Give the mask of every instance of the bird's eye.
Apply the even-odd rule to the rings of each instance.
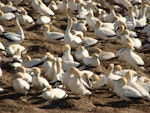
[[[91,80],[93,79],[89,78],[90,81],[93,81]]]

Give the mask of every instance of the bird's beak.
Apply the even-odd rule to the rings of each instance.
[[[47,91],[47,87],[46,87],[42,90],[43,92]]]

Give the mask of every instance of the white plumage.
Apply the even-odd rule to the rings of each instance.
[[[7,13],[3,13],[0,9],[0,21],[8,21],[14,19],[15,17],[14,13],[9,12]]]
[[[137,72],[133,70],[129,69],[122,69],[121,65],[116,65],[114,71],[113,69],[113,74],[119,75],[119,76],[123,77],[127,72],[132,71],[132,73],[137,74]]]
[[[17,12],[16,14],[16,21],[15,19],[16,23],[16,27],[18,28],[18,32],[16,33],[8,32],[3,34],[2,37],[9,41],[9,42],[18,43],[22,43],[20,42],[24,41],[25,38],[23,29],[21,27],[19,23],[18,18],[19,14]]]
[[[49,82],[44,78],[39,75],[41,75],[41,71],[40,68],[36,67],[34,67],[32,68],[33,72],[33,73],[32,77],[33,75],[32,81],[33,87],[37,90],[42,90],[46,87],[49,86]]]
[[[103,19],[104,21],[109,22],[113,22],[114,18],[114,16],[116,16],[115,10],[113,9],[115,9],[113,5],[109,5],[110,10],[110,14],[106,15]]]
[[[126,78],[120,78],[118,82],[117,80],[115,83],[114,92],[120,97],[127,101],[131,100],[129,99],[130,97],[135,98],[143,97],[142,96],[137,90],[132,87],[128,85],[127,86],[127,82]]]
[[[95,74],[91,76],[91,79],[92,87],[94,90],[99,89],[106,84],[106,75],[97,75]]]
[[[50,52],[46,52],[46,53],[43,57],[42,59],[44,60],[43,67],[45,73],[48,69],[50,65],[51,66],[52,65],[51,60],[52,59],[54,59],[54,57]]]
[[[81,64],[79,62],[73,61],[75,62],[69,61],[63,61],[62,59],[62,67],[64,71],[66,71],[70,68],[73,67],[77,67]]]
[[[38,0],[31,0],[31,5],[34,10],[37,11],[39,6]]]
[[[4,31],[4,27],[3,29],[2,25],[0,25],[0,33],[1,35]]]
[[[21,51],[19,47],[16,52],[10,59],[10,63],[11,67],[16,68],[19,66],[21,66],[22,60],[21,55]]]
[[[136,83],[140,85],[146,90],[149,92],[150,92],[150,79],[148,77],[144,76],[140,76],[137,80]]]
[[[82,20],[78,21],[74,16],[73,21],[74,21],[73,24],[72,28],[75,30],[85,32],[87,31],[86,22],[86,20]]]
[[[81,39],[83,43],[84,48],[85,47],[88,47],[96,45],[98,42],[98,40],[91,37],[84,36],[82,35],[78,35]]]
[[[114,68],[114,64],[109,64],[106,76],[106,84],[109,88],[109,90],[110,88],[112,92],[113,91],[115,83],[115,80],[119,80],[121,77],[118,75],[116,75],[112,73]]]
[[[126,31],[125,29],[121,35],[120,34],[121,40],[121,44],[122,42],[123,47],[125,47],[126,43],[129,42],[131,43],[133,47],[138,48],[140,48],[142,45],[142,43],[139,38],[135,38],[128,36],[130,35],[130,31],[126,29]]]
[[[2,70],[0,66],[0,78],[2,75]],[[1,61],[1,56],[0,58],[0,63]]]
[[[42,2],[42,0],[38,0],[38,5],[39,3],[38,7],[37,12],[41,14],[42,15],[47,15],[52,16],[50,15],[55,15],[53,11]]]
[[[68,85],[70,89],[74,94],[79,95],[91,95],[92,93],[87,89],[86,88],[82,83],[81,80],[81,75],[80,71],[76,68],[70,68],[70,70],[69,70],[72,75],[73,73],[73,75],[70,79],[69,77]]]
[[[125,74],[125,78],[127,79],[127,84],[137,90],[142,96],[143,97],[147,97],[145,98],[150,99],[150,96],[148,90],[145,89],[140,85],[134,81],[133,76],[134,76],[132,72],[129,71],[129,72]]]
[[[18,9],[14,6],[13,6],[12,2],[8,2],[7,6],[6,4],[5,6],[4,4],[0,2],[0,10],[1,10],[5,13],[12,12],[14,12]]]
[[[141,7],[141,11],[142,10],[139,16],[139,19],[136,19],[136,27],[143,27],[147,25],[147,21],[146,14],[147,7],[148,5],[143,3]]]
[[[44,77],[45,75],[47,79],[51,81],[54,79],[57,73],[57,67],[56,60],[55,59],[51,57],[47,57],[48,65],[47,64],[47,69],[45,71]]]
[[[99,19],[95,17],[94,16],[91,12],[87,12],[89,13],[86,15],[86,22],[91,30],[92,29],[93,29],[96,23],[96,21],[99,21]]]
[[[36,66],[41,65],[44,61],[41,59],[36,58],[32,59],[29,55],[24,56],[27,58],[24,60],[23,59],[22,65],[27,68],[35,67]]]
[[[69,44],[65,44],[63,53],[62,58],[63,61],[69,61],[74,62],[74,59],[72,55],[71,54],[71,48]]]
[[[94,49],[98,51],[96,53],[98,54],[98,58],[101,60],[109,60],[113,58],[115,58],[115,54],[112,52],[107,52],[102,50],[98,48],[96,48]],[[94,51],[94,50],[93,49],[93,51]]]
[[[30,88],[30,86],[28,82],[24,80],[23,79],[23,74],[19,72],[17,73],[16,74],[13,80],[13,86],[14,90],[18,93],[24,94],[28,94],[27,93]]]
[[[54,11],[57,11],[58,10],[58,6],[57,6],[55,1],[51,1],[51,3],[47,6]]]
[[[80,37],[76,36],[70,33],[72,32],[70,32],[72,25],[72,20],[69,16],[68,19],[67,28],[65,32],[65,36],[64,39],[65,43],[69,44],[70,46],[74,48],[77,47],[78,47],[78,45],[82,43],[82,39],[81,41]]]
[[[69,95],[66,93],[67,92],[59,88],[52,88],[52,86],[50,85],[46,87],[45,91],[43,91],[42,96],[42,98],[48,100],[52,100],[50,99],[55,100],[65,98]]]
[[[32,17],[28,15],[27,11],[22,7],[20,8],[21,12],[21,13],[18,18],[19,22],[21,25],[34,24],[33,18]]]
[[[125,60],[127,63],[129,65],[137,69],[141,69],[143,68],[139,66],[144,66],[144,62],[142,58],[137,54],[133,52],[133,48],[130,43],[127,43],[126,46],[126,50],[123,52],[125,52],[124,55]]]
[[[51,20],[51,18],[47,16],[41,15],[43,16],[41,16],[37,19],[35,23],[39,25],[41,25],[50,24]]]
[[[30,85],[32,82],[32,76],[28,73],[27,72],[25,67],[24,66],[20,66],[16,68],[17,72],[19,72],[23,74],[23,78],[21,79],[26,80]]]
[[[75,56],[77,60],[81,60],[85,57],[89,57],[89,53],[87,49],[85,48],[83,47],[85,46],[78,45],[80,46],[76,49],[75,54]]]
[[[111,28],[107,27],[102,27],[102,23],[99,19],[97,22],[96,20],[96,23],[94,27],[94,33],[98,38],[105,39],[110,39],[107,37],[112,37],[116,35],[116,34]]]
[[[84,57],[83,59],[83,63],[88,66],[94,66],[95,67],[100,66],[100,61],[98,57],[98,54],[94,53],[93,54],[93,55],[88,57]]]
[[[5,50],[6,53],[8,53],[6,54],[11,56],[14,55],[17,51],[19,48],[22,54],[24,50],[25,51],[26,48],[23,46],[19,44],[7,44],[9,45],[5,44],[6,45]]]
[[[60,32],[54,32],[50,31],[50,26],[48,25],[44,25],[43,27],[43,31],[44,39],[45,37],[46,41],[51,42],[58,42],[62,40],[60,39],[64,39],[64,34]]]
[[[128,12],[128,16],[126,18],[126,24],[128,29],[130,30],[134,30],[136,26],[136,22],[135,18],[133,14],[133,7],[129,7]]]

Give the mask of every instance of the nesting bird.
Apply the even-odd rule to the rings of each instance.
[[[22,7],[21,8],[20,7],[21,13],[18,18],[19,22],[21,25],[34,24],[34,21],[32,17],[28,15],[27,11]]]
[[[66,93],[67,92],[59,88],[52,88],[52,86],[50,85],[48,86],[43,90],[42,97],[43,99],[50,100],[50,99],[55,100],[65,98],[69,95]]]
[[[4,13],[4,12],[0,10],[0,21],[8,21],[14,19],[15,17],[14,13],[8,12],[9,13]]]
[[[11,12],[15,12],[17,9],[15,6],[14,7],[12,2],[8,2],[8,4],[6,4],[6,5],[0,2],[0,10],[1,10],[5,13]]]
[[[37,12],[41,14],[41,15],[45,15],[54,16],[55,14],[52,10],[43,3],[42,0],[38,0],[38,5]]]
[[[84,57],[89,57],[89,52],[88,51],[84,46],[80,45],[79,46],[76,50],[75,55],[76,59],[81,61]]]
[[[118,96],[127,101],[131,100],[128,98],[132,98],[130,97],[135,98],[139,98],[143,96],[137,91],[137,90],[132,87],[128,85],[127,84],[127,79],[125,78],[120,78],[117,82],[116,80],[114,91]]]
[[[38,18],[37,19],[35,23],[38,25],[41,25],[50,24],[51,20],[52,19],[48,16],[42,15]]]
[[[11,56],[15,54],[17,51],[19,49],[23,55],[23,52],[27,51],[25,50],[27,49],[23,46],[19,44],[10,44],[12,43],[8,44],[10,43],[5,43],[5,50],[6,54]]]
[[[112,73],[114,68],[114,64],[110,63],[112,64],[109,64],[106,76],[106,84],[109,88],[112,92],[113,91],[115,83],[115,80],[119,80],[121,77],[118,75],[116,75]]]
[[[23,74],[23,78],[21,79],[26,80],[30,85],[32,82],[32,77],[28,72],[27,74],[27,70],[24,66],[20,66],[16,68],[17,72],[19,72]]]
[[[50,26],[48,25],[44,25],[43,28],[43,34],[45,39],[49,42],[58,42],[62,40],[60,39],[64,39],[64,34],[60,32],[54,32],[50,31]]]
[[[88,13],[86,16],[86,23],[88,24],[89,28],[89,29],[93,29],[96,23],[96,21],[99,21],[99,19],[95,17],[94,17],[93,13],[89,12]]]
[[[87,37],[79,34],[78,36],[81,38],[82,42],[84,47],[90,47],[95,45],[98,44],[98,40],[91,37]]]
[[[33,59],[28,55],[26,55],[25,58],[25,60],[23,60],[22,65],[27,68],[31,68],[37,66],[41,66],[39,65],[43,64],[44,61],[42,59],[38,59],[38,58]]]
[[[69,78],[68,85],[70,89],[74,94],[79,95],[91,95],[92,93],[82,84],[81,79],[81,72],[76,68],[73,67],[69,69],[69,71],[72,75],[73,73],[73,77]]]
[[[37,90],[42,90],[46,87],[49,86],[49,82],[44,78],[39,75],[41,75],[41,71],[40,68],[36,67],[34,67],[32,68],[33,72],[33,73],[32,77],[33,75],[32,80],[33,87]]]
[[[104,39],[109,39],[109,37],[117,36],[116,35],[116,34],[113,30],[108,27],[102,27],[102,22],[99,20],[95,22],[94,30],[94,34],[99,38]]]
[[[127,84],[132,87],[140,93],[142,97],[144,97],[148,99],[150,99],[150,95],[148,91],[149,90],[144,89],[142,86],[137,83],[136,84],[136,80],[135,82],[133,76],[135,75],[133,73],[129,71],[129,73],[128,71],[125,75],[126,80],[127,78]]]
[[[26,97],[28,91],[30,90],[30,86],[28,82],[24,80],[23,79],[24,76],[23,73],[17,72],[19,73],[16,73],[13,79],[13,86],[14,90],[18,93],[25,94]]]
[[[69,61],[74,62],[74,59],[72,55],[71,54],[71,48],[69,44],[65,44],[64,49],[63,55],[62,56],[62,60],[65,61]]]
[[[127,64],[133,67],[138,70],[140,69],[141,70],[145,69],[142,67],[144,66],[144,62],[142,58],[137,54],[133,52],[133,48],[130,43],[127,43],[126,46],[126,50],[124,51],[125,53],[124,54],[125,56],[124,57]]]
[[[19,47],[16,52],[15,51],[15,55],[14,53],[10,59],[10,66],[14,68],[15,69],[19,66],[23,65],[22,64],[22,55],[21,57],[22,53],[21,55],[21,49]]]
[[[95,51],[97,51],[98,57],[100,60],[106,60],[104,61],[109,60],[111,60],[109,59],[115,58],[115,54],[112,52],[106,52],[98,48],[95,48]],[[94,50],[93,49],[93,51],[94,51]]]
[[[92,87],[92,89],[99,89],[103,86],[106,85],[106,75],[99,75],[95,74],[93,75],[92,75],[90,79],[91,79]]]
[[[83,63],[87,66],[91,66],[95,67],[100,66],[100,61],[98,57],[98,54],[97,53],[93,53],[92,56],[86,57],[83,58]]]
[[[78,21],[74,16],[73,20],[74,22],[73,23],[73,27],[71,27],[75,30],[85,32],[87,31],[86,22],[87,21],[83,20]]]

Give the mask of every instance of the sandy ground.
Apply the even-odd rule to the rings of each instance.
[[[0,87],[7,89],[3,92],[0,92],[0,112],[3,113],[40,113],[60,113],[58,112],[71,113],[95,112],[104,113],[148,113],[150,110],[150,102],[142,99],[138,99],[128,102],[125,101],[119,98],[108,90],[107,86],[102,87],[100,90],[92,91],[93,93],[92,97],[84,96],[81,98],[69,97],[65,99],[52,101],[46,101],[37,96],[41,94],[40,92],[30,91],[27,96],[27,101],[23,101],[24,95],[19,95],[15,93],[12,87],[12,81],[10,81],[14,74],[14,70],[10,67],[8,61],[9,63],[10,56],[4,56],[1,52],[0,54],[2,58],[1,67],[4,75],[0,79]],[[22,45],[28,48],[32,48],[32,51],[29,51],[27,54],[31,55],[32,58],[41,58],[45,52],[49,51],[56,56],[62,56],[62,50],[64,43],[50,43],[46,42],[43,36],[43,32],[40,28],[40,26],[34,25],[27,25],[22,27],[26,37]],[[52,20],[52,31],[59,31],[64,33],[66,28],[66,19],[64,15],[56,13],[56,18]],[[115,52],[122,47],[118,38],[116,41],[102,42],[101,45],[96,45],[93,47],[87,49],[90,50],[93,48],[98,47],[105,51]],[[108,64],[112,63],[117,64],[121,64],[125,68],[131,68],[124,62],[120,61],[117,59],[106,61],[101,61],[101,66],[94,68],[88,68],[98,74],[105,74]],[[135,51],[144,59],[146,71],[139,73],[145,76],[149,76],[150,72],[150,52],[142,52],[140,48],[139,50]],[[17,30],[14,24],[14,21],[1,22],[0,23],[4,28],[6,32],[16,32]],[[36,20],[38,16],[28,4],[25,2],[19,5],[23,6],[34,19]],[[140,29],[136,29],[138,36],[142,41],[145,45],[147,36],[140,34]],[[85,32],[85,36],[90,36],[96,38],[92,31]],[[77,13],[68,13],[72,16]],[[4,39],[0,39],[1,43],[5,41]],[[39,67],[42,68],[42,66]]]

